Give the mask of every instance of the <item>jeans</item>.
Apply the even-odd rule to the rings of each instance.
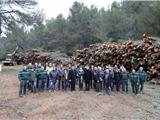
[[[128,92],[128,80],[122,80],[122,91],[124,92]]]
[[[62,82],[63,90],[66,91],[67,89],[67,80],[62,80]]]
[[[51,91],[55,91],[56,89],[56,82],[52,80],[50,80],[49,83],[49,90]]]
[[[139,85],[140,89],[139,87],[140,91],[140,92],[144,92],[143,91],[144,82],[140,82],[140,87]]]
[[[133,93],[138,94],[138,90],[139,86],[137,83],[131,83],[132,91]]]
[[[20,85],[19,94],[20,96],[26,94],[27,81],[23,80],[20,81]]]

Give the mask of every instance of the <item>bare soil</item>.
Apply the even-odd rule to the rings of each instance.
[[[88,92],[84,91],[79,91],[78,89],[74,92],[66,91],[68,92],[58,91],[55,93],[50,93],[47,91],[40,93],[35,94],[31,93],[27,93],[27,95],[21,98],[18,96],[19,86],[19,82],[17,78],[17,72],[20,66],[16,66],[12,67],[4,67],[2,72],[0,74],[0,120],[160,120],[160,86],[155,85],[151,85],[146,82],[145,87],[144,94],[133,95],[131,92],[127,94],[117,93],[116,92],[109,96],[104,92],[100,93],[96,93],[96,92],[92,90]]]

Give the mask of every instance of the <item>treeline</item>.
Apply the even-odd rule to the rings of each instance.
[[[7,33],[5,38],[1,38],[1,42],[0,49],[3,50],[11,50],[15,47],[18,42],[25,47],[24,48],[28,49],[33,48],[41,48],[48,51],[59,51],[67,53],[70,56],[74,50],[83,48],[88,46],[89,44],[102,42],[107,41],[111,41],[126,40],[130,38],[135,40],[142,39],[142,34],[145,33],[154,36],[160,36],[160,1],[148,1],[150,2],[134,1],[128,2],[128,1],[122,2],[113,2],[110,8],[106,9],[103,8],[99,9],[94,6],[88,7],[83,4],[84,3],[74,2],[73,6],[70,9],[70,15],[66,18],[61,14],[54,18],[45,21],[43,14],[37,23],[32,25],[32,28],[28,33],[23,26],[20,27],[16,25]]]

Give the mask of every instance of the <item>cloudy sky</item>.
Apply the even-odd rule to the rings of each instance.
[[[82,2],[89,7],[92,5],[99,7],[97,8],[105,7],[103,8],[108,8],[113,1],[122,1],[120,0],[37,0],[39,4],[39,7],[44,10],[45,14],[46,12],[46,17],[49,18],[55,17],[54,18],[59,14],[62,13],[65,17],[68,16],[69,12],[69,8],[73,5],[74,1]]]

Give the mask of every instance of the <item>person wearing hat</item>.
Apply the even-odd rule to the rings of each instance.
[[[143,69],[143,67],[140,67],[138,71],[139,79],[139,85],[140,83],[139,87],[139,91],[142,92],[143,92],[143,90],[144,84],[147,79],[147,74]]]
[[[86,66],[84,70],[84,75],[85,87],[86,91],[89,91],[90,89],[90,83],[92,82],[90,82],[92,79],[92,72],[89,67],[90,66]]]
[[[20,82],[19,96],[21,97],[26,94],[27,82],[28,80],[29,82],[30,75],[28,71],[26,66],[23,66],[23,69],[18,72],[18,78]]]
[[[132,73],[130,73],[129,78],[131,83],[132,91],[134,94],[138,94],[139,82],[139,76],[137,72],[136,72],[133,68]]]

